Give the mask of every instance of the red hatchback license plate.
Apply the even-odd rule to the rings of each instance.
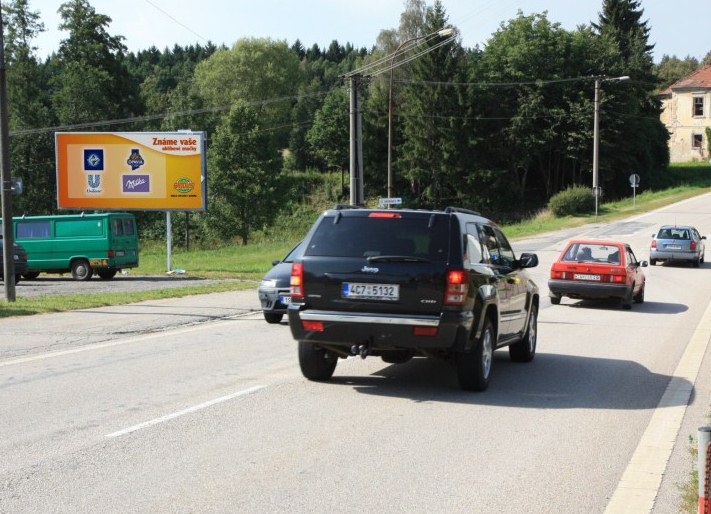
[[[601,276],[600,275],[588,274],[574,274],[574,279],[577,280],[595,281],[599,281],[601,280]]]

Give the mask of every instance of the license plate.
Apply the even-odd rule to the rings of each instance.
[[[577,280],[599,281],[601,280],[601,276],[599,275],[587,274],[574,274],[574,279]]]
[[[280,303],[286,305],[291,303],[291,297],[289,296],[280,296],[279,299]]]
[[[378,284],[350,283],[344,282],[342,285],[342,295],[344,298],[361,299],[369,299],[395,301],[399,299],[399,285],[389,284]]]
[[[680,250],[681,248],[681,246],[679,245],[667,245],[666,248],[672,250]]]

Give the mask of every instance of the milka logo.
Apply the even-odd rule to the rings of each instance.
[[[377,273],[379,272],[379,268],[365,266],[359,271],[366,273]]]
[[[127,190],[132,190],[143,184],[145,184],[148,182],[143,178],[140,178],[136,179],[131,179],[127,180],[125,186]]]
[[[150,175],[122,175],[123,193],[146,193],[150,192]]]

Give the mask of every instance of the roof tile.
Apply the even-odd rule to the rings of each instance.
[[[670,86],[670,90],[696,88],[707,88],[711,89],[711,65],[706,66],[697,70],[689,75],[678,81]]]

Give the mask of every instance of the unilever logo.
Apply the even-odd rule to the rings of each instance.
[[[102,192],[101,187],[101,175],[95,174],[89,174],[87,177],[87,183],[88,187],[87,189],[87,193],[98,193]]]
[[[146,193],[150,192],[150,175],[123,175],[122,178],[123,193]]]

